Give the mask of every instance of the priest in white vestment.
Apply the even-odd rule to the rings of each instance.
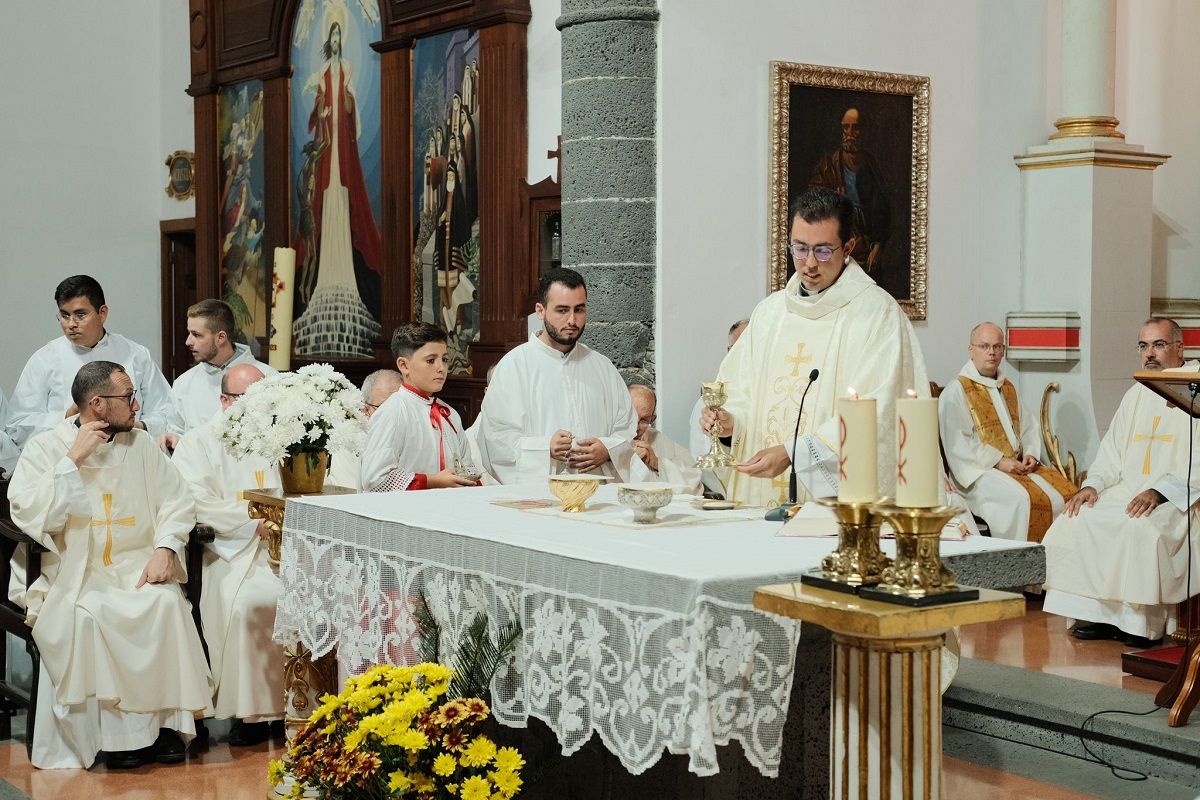
[[[221,438],[225,415],[219,414],[179,438],[172,460],[189,487],[195,503],[197,521],[214,528],[215,540],[206,547],[200,609],[215,689],[214,716],[219,719],[236,718],[228,740],[235,746],[259,744],[270,736],[268,722],[284,718],[284,649],[272,641],[275,615],[281,584],[269,562],[267,542],[270,533],[262,520],[248,518],[245,490],[280,487],[277,465],[253,457],[239,458],[228,450]],[[238,364],[225,371],[219,396],[221,410],[231,407],[252,384],[265,376],[255,365]]]
[[[398,327],[393,335],[391,346],[398,370],[404,379],[400,389],[391,394],[369,419],[361,466],[361,484],[364,490],[378,492],[446,488],[477,485],[478,477],[463,465],[469,449],[458,412],[434,396],[443,387],[448,374],[446,333],[430,323],[408,323]]]
[[[708,433],[700,428],[700,417],[705,407],[702,398],[698,396],[689,418],[689,448],[693,459],[699,459],[709,451],[711,443]],[[719,477],[709,470],[703,470],[702,475],[703,486],[708,490],[722,496],[726,493],[723,477]],[[746,318],[734,323],[729,329],[726,353],[731,349],[749,324],[750,319]],[[695,391],[699,394],[700,389],[698,385]]]
[[[675,442],[655,428],[657,401],[656,395],[650,388],[640,384],[634,384],[629,387],[631,400],[638,418],[637,434],[633,442],[637,458],[631,471],[635,481],[657,481],[670,483],[683,493],[697,495],[702,492],[701,472],[694,464],[695,460],[687,449]]]
[[[1078,489],[1054,469],[1041,464],[1041,434],[1031,414],[1021,412],[1015,385],[999,368],[1005,349],[1003,329],[987,321],[973,328],[968,349],[970,358],[957,377],[946,386],[939,399],[939,419],[942,444],[951,475],[972,513],[984,519],[995,538],[1041,541],[1054,518],[1062,512],[1065,500]]]
[[[610,360],[580,342],[587,320],[587,290],[583,277],[571,269],[555,268],[542,277],[535,309],[544,329],[513,350],[498,363],[483,402],[478,425],[478,442],[483,468],[503,484],[543,482],[549,474],[584,472],[629,480],[637,422],[624,381]]]
[[[20,448],[36,433],[56,428],[59,422],[78,411],[71,397],[71,382],[84,364],[100,360],[119,363],[135,384],[140,408],[138,426],[157,436],[165,432],[170,411],[169,386],[161,371],[145,347],[105,328],[108,312],[101,286],[91,276],[79,275],[65,279],[57,286],[54,297],[63,334],[37,350],[26,363],[12,396],[7,433]]]
[[[246,345],[235,342],[235,322],[232,310],[223,300],[205,299],[187,309],[187,333],[186,344],[195,361],[195,365],[177,377],[171,388],[171,415],[169,420],[168,445],[173,448],[180,435],[207,422],[221,410],[219,400],[222,378],[226,370],[237,364],[249,364],[256,368],[265,376],[276,374],[276,370],[254,358]]]
[[[83,366],[73,383],[73,398],[82,412],[28,441],[8,492],[14,523],[45,548],[42,574],[26,594],[28,621],[43,661],[31,761],[40,768],[89,768],[100,750],[107,751],[109,768],[183,761],[186,741],[195,734],[194,716],[211,713],[211,682],[201,643],[179,582],[186,579],[184,551],[195,520],[193,499],[176,469],[145,432],[133,429],[137,405],[132,378],[113,362],[97,361]]]
[[[9,410],[7,397],[4,392],[0,389],[0,477],[11,477],[16,465],[20,452],[16,445],[8,435],[6,431],[6,425],[9,415]]]
[[[928,379],[919,343],[903,309],[848,256],[854,245],[852,203],[832,190],[811,187],[792,204],[789,246],[798,270],[785,287],[758,303],[746,331],[725,357],[718,378],[726,383],[728,401],[720,411],[704,410],[700,428],[708,429],[719,420],[723,435],[733,434],[733,455],[739,465],[731,480],[731,498],[757,507],[773,505],[788,499],[788,468],[795,441],[799,501],[836,494],[838,483],[837,454],[840,446],[835,401],[853,390],[859,397],[877,400],[878,484],[881,495],[894,496],[896,473],[895,400],[913,389],[919,397],[929,397]],[[821,372],[807,397],[797,439],[794,435],[800,402],[814,367]]]
[[[384,401],[399,389],[403,381],[401,374],[394,369],[381,369],[371,373],[365,378],[362,386],[363,402],[361,409],[368,421],[382,405]],[[341,487],[361,491],[361,454],[350,451],[339,450],[331,452],[329,471],[324,485]]]
[[[1138,383],[1125,393],[1080,491],[1067,502],[1066,513],[1058,518],[1043,539],[1047,561],[1045,611],[1079,621],[1072,634],[1082,640],[1119,638],[1132,646],[1147,646],[1164,635],[1176,604],[1200,592],[1200,518],[1196,502],[1200,494],[1200,425],[1192,421],[1187,413]],[[1184,363],[1181,329],[1170,319],[1153,318],[1140,329],[1138,347],[1144,369],[1196,372],[1200,363]],[[1193,448],[1191,487],[1187,486],[1189,445]],[[1186,541],[1189,506],[1192,519],[1191,542]]]

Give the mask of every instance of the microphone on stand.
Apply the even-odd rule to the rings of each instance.
[[[803,393],[799,406],[799,411],[794,431],[789,480],[788,502],[768,511],[763,518],[768,521],[786,521],[789,517],[788,511],[797,504],[797,481],[796,460],[798,433],[803,411],[804,403],[809,390],[819,376],[819,370],[815,367],[809,374],[809,381]]]

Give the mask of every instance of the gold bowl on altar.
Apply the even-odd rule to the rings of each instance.
[[[674,491],[670,484],[647,483],[643,484],[617,484],[617,499],[620,504],[633,510],[634,523],[649,524],[655,522],[657,510],[671,503]]]
[[[584,474],[563,474],[551,476],[548,480],[551,492],[558,498],[562,505],[562,510],[566,512],[579,512],[584,510],[586,501],[596,492],[603,478]]]

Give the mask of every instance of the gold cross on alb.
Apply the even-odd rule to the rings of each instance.
[[[1156,435],[1156,432],[1162,420],[1161,416],[1157,415],[1153,417],[1151,432],[1149,436],[1141,434],[1135,434],[1133,438],[1134,443],[1139,442],[1146,441],[1147,445],[1142,472],[1143,475],[1151,475],[1151,454],[1153,443],[1157,441],[1165,443],[1169,443],[1173,442],[1174,438],[1173,434]]]
[[[115,519],[112,517],[113,497],[112,493],[103,493],[102,500],[104,511],[104,519],[90,521],[91,527],[98,527],[102,525],[106,528],[106,543],[103,555],[103,562],[105,566],[112,566],[111,556],[113,543],[112,536],[112,525],[119,525],[133,528],[136,522],[134,515]]]
[[[810,364],[812,360],[811,356],[804,356],[805,343],[799,343],[795,355],[785,357],[785,363],[792,365],[791,377],[799,377],[800,371],[801,364]]]

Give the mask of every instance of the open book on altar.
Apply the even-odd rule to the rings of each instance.
[[[1200,372],[1189,369],[1172,369],[1156,371],[1143,370],[1134,373],[1134,380],[1163,397],[1170,403],[1186,411],[1192,406],[1192,385],[1200,386]],[[1198,399],[1191,413],[1193,417],[1200,416],[1200,399]]]

